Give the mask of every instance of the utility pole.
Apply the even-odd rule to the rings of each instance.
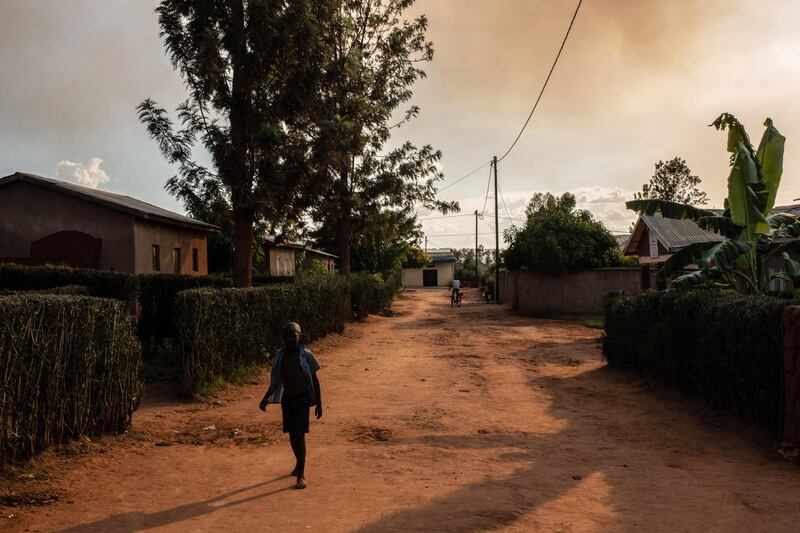
[[[496,254],[495,261],[495,303],[499,303],[500,288],[499,290],[500,278],[499,253],[499,233],[498,200],[498,180],[497,157],[493,156],[494,180],[494,187],[495,219]]]
[[[478,263],[479,259],[478,252],[478,212],[476,209],[474,213],[475,215],[475,287],[479,289],[479,268]]]
[[[424,250],[427,254],[428,245],[427,247],[427,243],[428,239],[426,234],[425,239]]]

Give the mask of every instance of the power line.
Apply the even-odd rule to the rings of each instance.
[[[469,216],[470,217],[474,216],[475,215],[471,213],[469,214],[459,214],[447,215],[431,217],[419,218],[418,220],[422,221],[427,220],[434,220],[452,218]]]
[[[487,182],[487,189],[486,191],[484,204],[480,214],[481,219],[482,218],[486,210],[486,206],[488,202],[489,193],[492,177],[492,166],[490,165],[488,181]]]
[[[509,210],[504,197],[501,190],[498,184],[498,191],[501,199],[503,203],[505,209],[508,216],[507,218],[513,220],[511,216],[510,210]]]
[[[439,194],[440,193],[466,179],[482,169],[491,162],[486,162],[479,167],[451,183],[445,186],[438,190]]]
[[[570,33],[582,3],[582,0],[578,0],[577,6],[563,40],[554,61],[532,109],[522,128],[514,141],[505,153],[497,161],[501,161],[506,158],[516,145],[529,123],[541,99],[556,66]]]
[[[453,237],[474,236],[474,232],[472,233],[447,234],[440,234],[428,235],[428,237],[434,237],[438,238],[443,237]],[[478,233],[479,236],[494,235],[494,233]]]

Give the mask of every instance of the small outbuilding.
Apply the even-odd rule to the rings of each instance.
[[[432,261],[423,268],[404,268],[402,275],[402,284],[404,288],[449,287],[455,276],[456,257],[451,249],[437,249],[425,251]]]
[[[18,172],[0,179],[0,261],[28,265],[59,265],[133,273],[165,272],[200,275],[208,274],[207,249],[207,233],[220,231],[218,227],[167,210],[128,196],[26,173]]]
[[[302,268],[310,268],[315,260],[320,262],[329,273],[335,273],[335,266],[338,256],[313,248],[301,242],[283,240],[273,235],[266,238],[263,246],[265,254],[265,273],[274,276],[294,276],[296,272],[297,254],[302,253]]]

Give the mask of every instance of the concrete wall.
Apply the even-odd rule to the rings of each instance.
[[[800,306],[789,306],[784,311],[784,352],[783,356],[784,366],[785,392],[784,423],[782,439],[784,445],[800,447]]]
[[[167,225],[157,224],[137,218],[134,222],[135,263],[135,273],[153,273],[153,245],[158,245],[160,249],[160,272],[167,273],[176,273],[173,250],[179,248],[181,252],[179,273],[193,275],[208,275],[207,246],[207,236],[205,232]],[[198,249],[198,271],[193,271],[193,249]]]
[[[445,263],[423,268],[404,268],[402,275],[402,286],[406,288],[419,288],[423,287],[423,271],[433,269],[437,270],[437,287],[449,287],[454,278],[455,267],[454,263]]]
[[[501,301],[524,314],[569,313],[581,313],[591,314],[603,312],[603,299],[609,292],[622,291],[629,293],[640,293],[640,269],[614,268],[607,268],[581,271],[567,274],[563,276],[555,276],[529,271],[501,271],[500,282]]]
[[[78,231],[102,240],[100,268],[125,272],[134,272],[134,216],[84,200],[22,182],[14,182],[0,188],[0,257],[25,257],[29,255],[31,243],[57,232],[69,230]]]
[[[402,286],[405,288],[415,288],[423,286],[423,274],[421,268],[404,268],[402,271]]]
[[[277,247],[270,246],[266,249],[269,254],[268,263],[269,274],[273,276],[295,276],[295,249],[291,248]]]

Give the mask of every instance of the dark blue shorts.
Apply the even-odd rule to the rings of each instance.
[[[309,414],[311,403],[308,394],[299,396],[283,396],[281,404],[283,419],[283,433],[309,433]]]

